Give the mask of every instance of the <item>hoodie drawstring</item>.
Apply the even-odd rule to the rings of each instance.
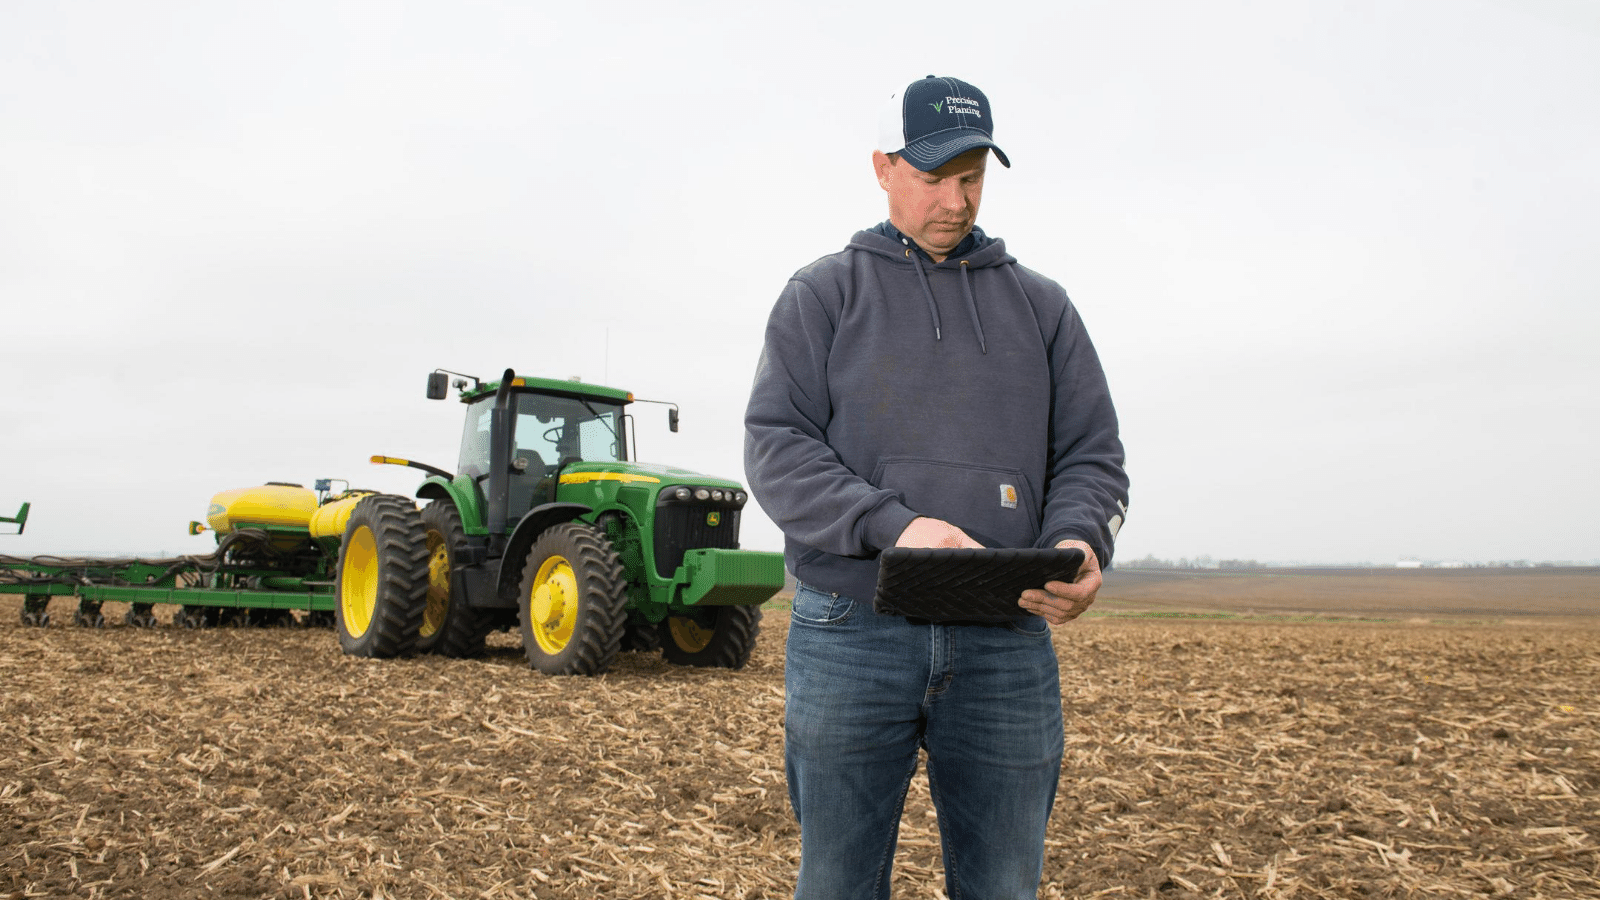
[[[912,259],[927,301],[935,332],[936,341],[942,340],[941,331],[941,324],[938,309],[918,254],[908,247],[905,252],[907,257]]]
[[[962,276],[962,283],[973,325],[980,345],[980,349],[983,354],[987,354],[985,338],[969,279],[969,262],[963,259],[960,263],[960,269]]]
[[[925,272],[920,260],[920,255],[908,247],[904,254],[913,261],[927,301],[935,333],[936,341],[942,340],[941,323],[938,308]],[[960,263],[961,278],[964,296],[967,302],[971,319],[982,353],[987,353],[985,336],[981,324],[970,282],[968,261],[963,259]]]

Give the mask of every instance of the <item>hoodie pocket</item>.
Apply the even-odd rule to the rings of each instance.
[[[985,546],[996,548],[1029,548],[1037,541],[1039,524],[1038,504],[1034,488],[1018,469],[911,457],[886,457],[879,461],[872,480],[878,487],[899,492],[905,505],[920,515],[941,519],[956,525]]]

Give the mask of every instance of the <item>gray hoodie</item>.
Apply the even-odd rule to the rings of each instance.
[[[1058,284],[1018,264],[998,239],[981,238],[974,249],[936,264],[878,228],[855,233],[845,250],[820,259],[792,275],[771,314],[746,416],[745,466],[752,493],[786,535],[786,564],[798,579],[820,589],[870,601],[876,581],[877,558],[918,515],[948,520],[988,547],[1048,547],[1068,538],[1088,542],[1102,566],[1110,564],[1116,531],[1126,514],[1128,484],[1117,420],[1099,360],[1076,310]]]

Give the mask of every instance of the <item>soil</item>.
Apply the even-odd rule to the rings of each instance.
[[[627,653],[601,678],[549,678],[530,671],[512,635],[493,635],[486,659],[367,660],[341,656],[331,631],[307,628],[130,628],[112,603],[103,630],[71,626],[71,598],[56,599],[51,627],[23,628],[17,598],[0,594],[0,898],[779,898],[791,895],[800,842],[786,802],[782,757],[784,608],[769,608],[753,660],[743,671],[677,669],[654,654]],[[1442,897],[1570,898],[1600,896],[1600,579],[1587,575],[1563,613],[1489,616],[1478,601],[1434,603],[1468,610],[1454,619],[1432,612],[1374,621],[1372,603],[1333,606],[1350,583],[1278,593],[1282,616],[1258,614],[1274,594],[1258,581],[1205,595],[1112,579],[1094,616],[1055,631],[1068,716],[1066,757],[1048,843],[1041,897],[1249,898]],[[907,802],[894,878],[897,897],[944,897],[936,822],[920,775]],[[1486,587],[1503,611],[1526,604]],[[1255,617],[1198,618],[1252,609]]]

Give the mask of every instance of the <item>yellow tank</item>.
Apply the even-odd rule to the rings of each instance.
[[[230,533],[236,528],[263,525],[285,527],[306,527],[317,508],[317,495],[311,490],[295,485],[275,483],[262,486],[224,491],[213,496],[207,515],[208,525],[220,535]]]
[[[342,538],[350,515],[359,501],[371,493],[361,492],[326,504],[317,509],[310,517],[308,525],[311,537],[316,538],[334,537]]]

